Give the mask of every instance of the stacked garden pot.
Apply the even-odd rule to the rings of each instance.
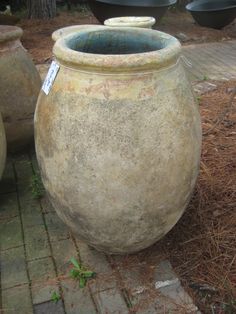
[[[23,32],[19,27],[11,26],[0,26],[0,96],[0,111],[1,111],[5,128],[7,141],[9,150],[14,151],[20,149],[29,143],[30,143],[33,138],[33,117],[38,95],[41,85],[41,80],[36,68],[20,42],[20,38]]]
[[[113,28],[95,27],[72,34],[58,40],[54,47],[54,54],[60,69],[47,96],[42,90],[37,105],[35,117],[35,135],[37,156],[45,187],[59,216],[81,239],[98,249],[110,253],[131,253],[146,248],[165,235],[176,223],[183,213],[190,199],[198,173],[199,168],[201,141],[201,124],[197,105],[180,58],[181,46],[177,39],[164,33],[147,29],[135,28]]]
[[[5,132],[3,123],[1,113],[0,116],[0,179],[1,179],[5,165],[6,155],[6,143]]]

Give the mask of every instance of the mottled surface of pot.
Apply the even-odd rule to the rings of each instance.
[[[1,179],[5,165],[6,157],[6,142],[5,131],[3,123],[1,113],[0,116],[0,179]]]
[[[54,54],[60,66],[56,79],[48,96],[41,92],[38,100],[35,118],[36,151],[44,185],[59,216],[80,238],[99,250],[114,254],[135,252],[148,247],[166,234],[175,224],[181,216],[189,201],[198,175],[201,144],[201,125],[198,109],[180,59],[180,44],[175,38],[160,32],[138,28],[125,28],[121,29],[104,27],[71,35],[57,41],[54,47]],[[104,54],[94,54],[101,48]],[[133,54],[124,54],[134,48]],[[95,43],[99,37],[99,46]],[[120,54],[110,54],[114,51]]]
[[[20,37],[22,36],[22,31],[20,28],[12,26],[0,26],[0,96],[0,109],[5,127],[7,141],[9,150],[14,151],[20,149],[33,140],[33,117],[38,95],[41,85],[41,80],[36,68],[20,41]]]
[[[111,18],[104,21],[104,25],[112,27],[134,27],[145,28],[149,28],[151,29],[152,27],[156,22],[155,18],[151,17],[144,17],[146,16],[141,17],[129,16],[123,16],[125,17],[121,17]]]

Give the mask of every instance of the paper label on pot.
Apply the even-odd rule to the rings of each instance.
[[[48,95],[50,91],[57,74],[59,70],[60,66],[54,61],[52,61],[51,65],[48,71],[47,75],[43,84],[42,89],[45,93],[47,95]]]

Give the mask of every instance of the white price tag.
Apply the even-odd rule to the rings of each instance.
[[[48,71],[47,75],[43,84],[42,89],[45,93],[47,95],[48,95],[55,79],[60,67],[55,61],[52,61],[51,65]]]

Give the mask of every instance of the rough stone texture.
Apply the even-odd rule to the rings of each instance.
[[[1,288],[4,289],[10,288],[18,285],[27,284],[28,280],[26,268],[26,263],[24,254],[24,250],[23,245],[22,247],[16,248],[11,249],[4,251],[1,252]]]
[[[6,193],[8,194],[3,194],[0,196],[1,198],[0,214],[1,220],[9,219],[10,218],[15,217],[20,214],[19,213],[17,201],[17,194],[15,193]],[[6,180],[2,181],[5,182],[5,181]],[[1,186],[0,188],[1,190]]]
[[[9,160],[6,164],[5,170],[4,171],[2,180],[0,182],[0,194],[3,194],[12,192],[16,192],[16,187],[15,176],[13,170],[12,164]]]
[[[1,179],[5,165],[6,157],[6,140],[5,131],[2,119],[1,112],[0,115],[0,179]]]
[[[54,243],[53,243],[52,247],[53,255],[54,256],[57,269],[58,275],[67,275],[68,273],[68,267],[71,263],[70,264],[70,260],[72,257],[77,258],[78,253],[77,252],[72,240],[71,239],[67,239],[65,240],[61,240]]]
[[[162,36],[163,43],[168,39],[169,54],[165,55],[162,50],[144,54],[135,54],[127,59],[120,56],[105,56],[93,54],[93,57],[74,51],[64,54],[63,45],[67,44],[62,39],[57,41],[54,52],[62,65],[48,97],[41,91],[38,101],[35,119],[36,141],[37,154],[45,187],[60,218],[83,240],[100,250],[115,253],[135,252],[147,247],[165,235],[180,218],[190,198],[198,174],[201,142],[201,129],[199,113],[189,84],[180,60],[176,64],[180,50],[177,40],[154,31],[136,28],[134,32],[140,39],[145,31],[157,37]]]
[[[20,246],[23,246],[23,240],[21,226],[21,222],[19,216],[15,216],[17,217],[10,218],[9,220],[5,220],[3,224],[2,222],[0,225],[1,243],[0,241],[1,250],[4,250]]]
[[[116,256],[112,258],[116,264],[122,280],[122,286],[125,291],[127,291],[127,296],[133,311],[138,314],[150,314],[154,313],[159,314],[171,312],[169,313],[196,313],[197,309],[194,305],[192,300],[182,287],[178,278],[174,272],[169,262],[160,258],[154,251],[152,255],[152,260],[151,264],[144,261],[141,263],[128,263],[123,266],[122,261],[125,257]],[[166,284],[166,286],[159,289],[155,287],[156,283]],[[169,280],[169,286],[167,281],[167,280]]]
[[[157,290],[161,292],[162,298],[160,298],[163,307],[168,311],[180,311],[181,309],[185,311],[185,313],[196,313],[198,309],[193,303],[192,299],[190,297],[184,290],[179,280],[173,270],[169,261],[166,260],[159,262],[155,269],[154,280],[155,284],[160,283],[166,283],[166,281],[172,282],[172,283],[163,287]]]
[[[112,314],[116,314],[120,313],[124,314],[128,314],[129,312],[128,308],[120,292],[115,289],[111,289],[109,290],[105,290],[96,294],[93,295],[96,305],[98,309],[99,313],[104,314],[110,313]]]
[[[52,212],[51,213],[45,214],[45,218],[47,226],[50,239],[53,243],[53,241],[63,240],[69,238],[69,230],[67,226],[63,223],[56,213]]]
[[[23,285],[4,290],[2,290],[2,305],[3,313],[8,314],[32,314],[33,312],[32,304],[30,294],[30,289],[28,285]]]
[[[102,291],[106,289],[116,289],[117,286],[115,274],[114,274],[112,269],[104,253],[98,251],[93,248],[88,246],[85,242],[77,241],[79,249],[80,257],[82,264],[84,265],[90,270],[96,273],[96,277],[95,279],[90,281],[89,284],[92,293],[96,293],[100,291]]]
[[[18,191],[20,192],[20,196],[22,200],[25,198],[26,203],[21,205],[24,206],[30,202],[31,203],[33,198],[31,192],[31,186],[33,173],[32,168],[32,166],[27,153],[24,154],[16,155],[16,157],[14,160],[14,164],[16,172],[17,180]]]
[[[88,288],[87,287],[83,289],[79,288],[79,286],[78,282],[70,280],[71,279],[66,279],[61,282],[61,283],[65,308],[67,314],[88,314],[86,313],[92,314],[96,314],[97,312],[93,302]]]
[[[47,257],[51,255],[50,249],[48,241],[48,237],[44,225],[38,225],[40,226],[36,226],[29,228],[25,228],[24,231],[25,240],[25,244],[27,259],[29,261],[36,259]]]
[[[150,280],[144,281],[144,274],[151,270],[149,268],[144,262],[141,264],[138,263],[130,266],[124,267],[120,266],[124,257],[122,256],[113,256],[112,258],[116,265],[122,281],[122,288],[126,291],[127,295],[127,299],[129,300],[131,309],[136,309],[133,311],[142,314],[148,314],[157,313],[155,314],[163,313],[159,310],[160,308],[160,303],[158,293],[153,289],[154,285],[154,279]]]
[[[5,74],[0,76],[0,93],[1,97],[0,104],[0,108],[2,115],[5,128],[8,146],[8,150],[14,151],[21,148],[30,142],[33,138],[33,119],[34,111],[38,95],[41,85],[41,79],[32,61],[21,44],[19,38],[13,37],[9,42],[9,37],[14,30],[10,29],[5,34],[6,39],[8,36],[8,42],[2,34],[0,46],[0,72]],[[1,26],[1,33],[7,27],[5,26]]]
[[[28,265],[30,279],[32,283],[32,290],[33,304],[37,304],[49,301],[51,300],[52,293],[55,291],[55,292],[59,293],[57,282],[56,275],[54,268],[53,263],[51,258],[45,258],[41,259],[29,262]]]
[[[63,314],[65,313],[63,307],[62,301],[60,300],[57,302],[52,302],[54,301],[47,302],[40,304],[34,305],[34,314]]]

